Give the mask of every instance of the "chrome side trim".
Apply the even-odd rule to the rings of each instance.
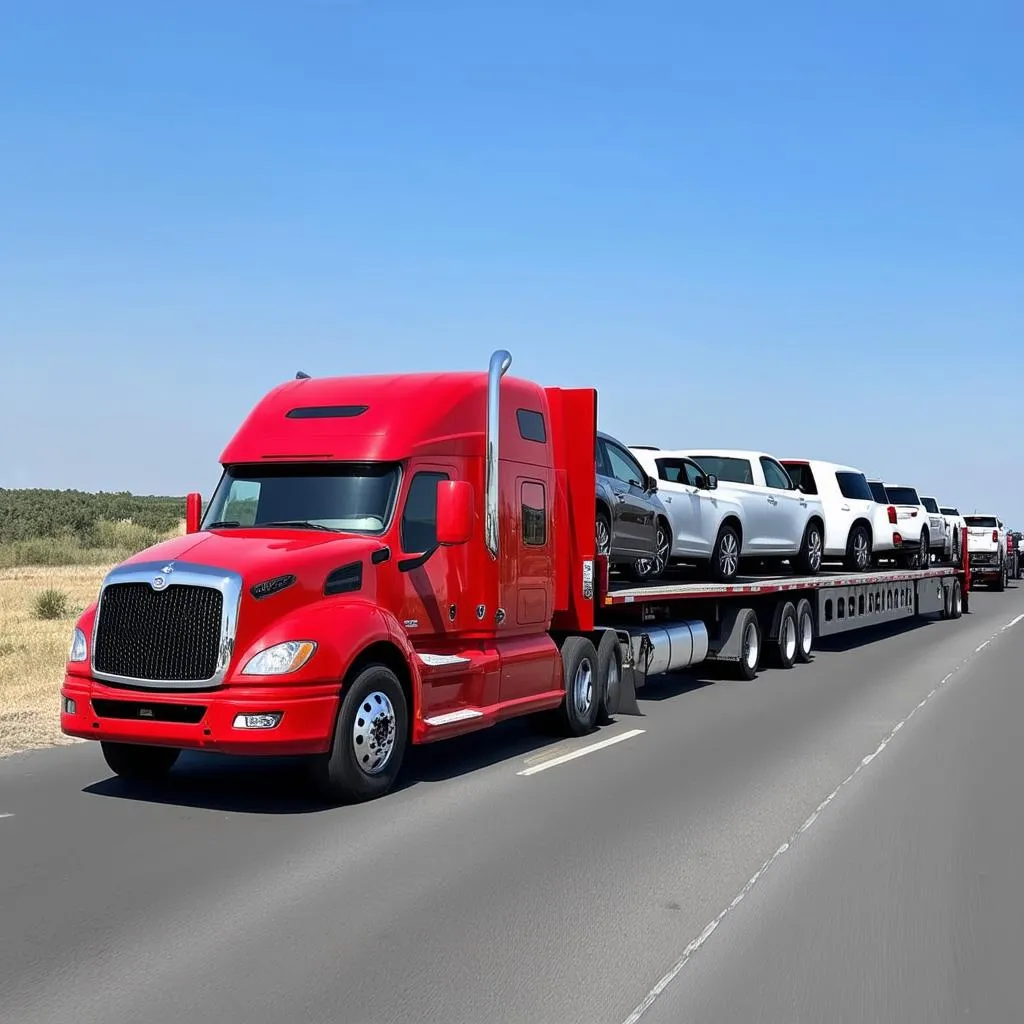
[[[471,661],[466,657],[458,655],[448,655],[426,652],[417,652],[417,656],[424,665],[431,667],[437,667],[449,665],[463,664],[467,664]]]
[[[435,727],[483,717],[483,712],[473,709],[466,708],[454,711],[425,719],[424,721],[426,725]]]
[[[216,688],[223,684],[234,650],[243,584],[241,574],[209,566],[192,563],[163,560],[123,565],[111,570],[101,584],[91,637],[89,659],[91,674],[97,680],[135,689],[176,690],[195,690]],[[161,680],[141,679],[100,672],[95,667],[96,638],[101,617],[103,597],[109,585],[136,582],[148,583],[156,589],[164,589],[177,585],[204,586],[220,590],[223,596],[219,650],[216,671],[210,678],[203,680]]]
[[[496,560],[499,550],[498,473],[500,418],[500,381],[512,363],[512,355],[506,350],[496,350],[490,357],[488,372],[486,433],[485,442],[485,542],[491,557]]]

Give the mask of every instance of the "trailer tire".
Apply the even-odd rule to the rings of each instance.
[[[572,736],[580,736],[590,732],[595,728],[599,712],[601,693],[597,650],[591,640],[584,636],[572,635],[565,639],[561,648],[565,693],[564,701],[558,710],[559,723],[562,731]]]
[[[756,678],[759,671],[763,649],[763,635],[756,611],[750,608],[744,608],[738,613],[736,622],[740,638],[740,656],[734,667],[740,679],[750,681]]]
[[[806,598],[801,598],[797,604],[796,610],[797,622],[797,644],[796,661],[803,663],[810,663],[812,659],[814,636],[814,619],[810,601]]]
[[[777,626],[777,634],[772,645],[773,660],[776,666],[783,669],[791,669],[795,663],[799,645],[798,641],[799,635],[796,609],[792,602],[787,601],[782,605]]]
[[[613,629],[605,629],[597,646],[597,669],[600,688],[600,698],[598,709],[597,724],[607,725],[619,712],[622,686],[622,654],[618,637]]]
[[[172,747],[101,741],[101,751],[108,766],[117,776],[133,781],[154,781],[165,776],[173,767],[180,754],[180,749]]]
[[[408,706],[402,686],[392,669],[382,663],[373,663],[366,666],[345,686],[336,721],[334,736],[330,752],[319,756],[314,763],[314,773],[320,789],[335,803],[357,803],[379,798],[391,789],[400,771],[408,743]]]
[[[963,596],[961,584],[959,579],[954,579],[953,583],[950,589],[950,613],[949,617],[952,619],[959,619],[963,613]]]

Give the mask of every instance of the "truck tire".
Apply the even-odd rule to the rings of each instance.
[[[862,523],[857,523],[851,530],[848,538],[846,558],[846,565],[849,570],[857,572],[865,572],[870,569],[873,555],[871,537],[868,528]]]
[[[180,754],[179,748],[101,741],[101,749],[105,760],[110,769],[120,777],[136,781],[153,781],[166,775],[175,764]]]
[[[558,711],[559,723],[562,731],[572,736],[580,736],[590,732],[595,728],[598,717],[601,693],[599,682],[598,655],[594,644],[586,637],[574,635],[566,638],[561,648],[565,694],[563,702]]]
[[[392,788],[401,768],[408,742],[408,708],[405,694],[395,673],[386,665],[374,663],[365,667],[345,686],[337,718],[331,751],[317,759],[314,771],[320,788],[333,802],[358,803],[383,796]]]
[[[994,585],[994,589],[999,592],[1004,592],[1006,588],[1008,569],[1004,561],[1003,565],[1000,568],[998,577]]]
[[[798,602],[796,607],[797,625],[797,646],[796,661],[809,664],[812,659],[814,635],[814,622],[813,613],[810,601],[806,598],[801,598]]]
[[[954,579],[951,590],[950,607],[950,618],[955,619],[962,617],[963,611],[963,595],[960,579]]]
[[[620,643],[614,630],[608,628],[603,633],[597,648],[597,656],[598,676],[601,688],[601,696],[599,704],[597,720],[598,724],[608,724],[619,711],[621,690],[622,657]]]
[[[824,543],[822,527],[814,520],[807,525],[796,563],[796,568],[802,575],[816,575],[820,572],[823,556]]]

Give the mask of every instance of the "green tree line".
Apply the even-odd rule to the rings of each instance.
[[[156,534],[172,531],[185,516],[186,501],[184,496],[145,496],[122,492],[103,492],[95,493],[73,490],[0,488],[0,544],[53,538],[74,539],[84,547],[104,547],[110,525],[127,521],[144,530]]]

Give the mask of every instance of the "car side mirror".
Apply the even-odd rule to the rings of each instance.
[[[438,546],[456,546],[469,542],[472,537],[474,522],[474,497],[472,485],[466,481],[457,480],[453,481],[440,481],[437,486],[436,533]]]
[[[658,491],[658,481],[656,477],[648,475],[647,478],[647,483],[646,490],[650,493],[654,493]]]
[[[708,474],[705,478],[707,489],[712,490],[717,489],[718,485],[718,477],[714,474]]]
[[[190,492],[186,498],[186,534],[192,534],[198,532],[200,528],[202,505],[202,495],[198,492]]]

